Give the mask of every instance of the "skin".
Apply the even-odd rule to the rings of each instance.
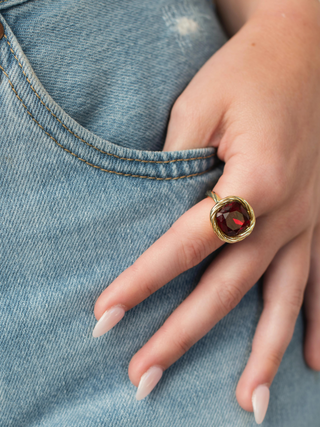
[[[209,146],[217,147],[217,156],[226,163],[223,174],[213,189],[222,198],[235,194],[248,201],[254,210],[256,217],[256,225],[251,235],[242,241],[227,245],[206,270],[194,291],[176,308],[163,325],[131,359],[128,371],[131,382],[137,387],[143,373],[154,365],[167,369],[234,307],[264,273],[263,292],[264,306],[252,344],[252,352],[237,386],[236,395],[238,402],[244,410],[253,411],[251,398],[253,390],[260,384],[271,385],[293,333],[297,317],[303,302],[307,323],[304,347],[305,359],[310,368],[320,371],[320,99],[320,3],[316,0],[265,1],[225,0],[217,2],[222,18],[233,37],[205,63],[176,101],[171,111],[164,151],[170,151]],[[121,305],[128,311],[179,274],[195,265],[223,244],[213,232],[208,216],[214,201],[206,197],[186,212],[128,268],[119,275],[102,293],[96,301],[94,312],[97,320],[114,305]]]

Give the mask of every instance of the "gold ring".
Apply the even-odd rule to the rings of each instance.
[[[235,196],[229,196],[221,199],[214,191],[210,190],[205,193],[205,195],[210,197],[217,203],[210,209],[210,220],[213,230],[219,238],[221,240],[228,243],[234,243],[244,239],[251,234],[255,225],[255,215],[253,210],[247,201],[242,198]]]

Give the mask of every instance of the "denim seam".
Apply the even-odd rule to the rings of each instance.
[[[158,163],[162,164],[167,163],[172,163],[182,161],[188,161],[206,159],[214,156],[216,154],[214,153],[207,156],[203,156],[186,159],[179,159],[158,161],[154,160],[147,160],[132,158],[121,157],[117,155],[100,149],[92,144],[89,143],[76,134],[65,125],[51,110],[42,100],[32,85],[24,70],[23,69],[22,65],[15,54],[10,43],[5,34],[4,36],[14,57],[18,63],[26,79],[32,90],[42,104],[61,125],[69,132],[74,136],[89,146],[95,149],[104,154],[115,157],[121,160],[136,161],[146,163]]]
[[[49,136],[56,144],[67,152],[71,154],[75,157],[88,165],[106,172],[124,176],[135,177],[148,179],[159,180],[174,180],[191,177],[201,175],[207,172],[212,169],[214,165],[207,169],[201,172],[196,173],[182,176],[174,177],[167,177],[163,178],[150,176],[137,175],[109,170],[93,164],[80,157],[59,143],[52,135],[48,133],[40,123],[35,119],[22,100],[19,96],[12,83],[8,75],[2,66],[0,64],[0,68],[7,78],[12,90],[27,112],[31,117],[34,122],[43,130],[45,134]]]

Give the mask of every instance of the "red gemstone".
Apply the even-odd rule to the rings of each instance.
[[[244,231],[250,224],[250,219],[249,215],[247,211],[241,203],[235,201],[229,203],[225,205],[217,212],[216,217],[217,223],[224,234],[228,236],[233,237],[238,235]]]

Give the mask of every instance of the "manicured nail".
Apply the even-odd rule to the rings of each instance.
[[[259,385],[254,391],[252,395],[252,401],[255,419],[255,420],[257,424],[261,424],[263,422],[268,406],[270,394],[269,388],[265,385]]]
[[[92,333],[93,337],[98,337],[106,333],[107,332],[119,322],[123,317],[125,313],[125,311],[123,307],[118,306],[114,306],[105,312],[101,317],[95,326]]]
[[[161,368],[157,366],[152,366],[149,370],[144,373],[141,377],[136,395],[136,400],[141,400],[149,394],[153,389],[159,381],[161,379],[163,372],[162,368]]]

